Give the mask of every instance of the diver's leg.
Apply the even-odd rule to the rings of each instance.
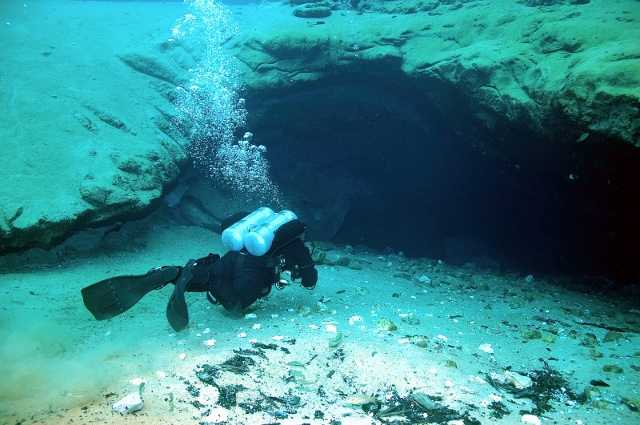
[[[221,279],[212,279],[209,281],[207,299],[214,305],[221,305],[225,310],[234,315],[240,315],[252,304],[260,297],[261,292],[258,287],[261,282],[256,280],[252,274],[243,273],[235,278],[233,282]]]
[[[202,264],[201,260],[197,260],[190,259],[182,269],[180,275],[175,283],[175,287],[167,306],[166,315],[169,322],[173,329],[178,332],[186,327],[189,322],[188,308],[186,302],[184,292],[202,292],[207,291],[207,283],[209,279],[209,275],[206,265]]]

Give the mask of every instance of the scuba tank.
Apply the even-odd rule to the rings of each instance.
[[[290,242],[299,237],[304,233],[306,226],[292,211],[284,210],[277,214],[267,207],[262,207],[251,213],[239,213],[230,217],[225,221],[234,223],[226,227],[223,221],[223,230],[221,236],[223,244],[232,251],[240,251],[245,249],[254,256],[261,256],[267,254],[272,257],[275,251]],[[231,221],[237,217],[244,217],[237,221]]]
[[[267,253],[272,246],[277,231],[285,224],[297,219],[296,214],[288,210],[284,210],[271,217],[265,222],[263,222],[245,235],[244,242],[245,247],[249,253],[255,256],[261,256]]]
[[[262,207],[225,229],[221,234],[222,242],[230,251],[241,251],[245,246],[245,239],[248,233],[254,228],[268,220],[275,215],[274,211],[267,207]]]

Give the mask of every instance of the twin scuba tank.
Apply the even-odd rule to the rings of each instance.
[[[301,236],[305,229],[305,225],[292,211],[286,210],[276,213],[268,207],[261,207],[230,226],[221,233],[222,243],[231,251],[240,251],[244,248],[251,254],[255,256],[262,256],[271,250],[275,250],[287,243]]]

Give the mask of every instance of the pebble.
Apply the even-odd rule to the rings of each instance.
[[[205,423],[222,423],[227,421],[228,419],[228,412],[223,408],[214,408],[213,410],[212,408],[209,414],[204,420]]]
[[[402,321],[408,324],[415,325],[421,324],[420,323],[420,319],[411,313],[408,314],[400,314],[400,317]]]
[[[312,310],[307,306],[301,305],[297,310],[297,315],[302,316],[307,316],[311,314]]]
[[[503,373],[507,382],[513,384],[516,389],[521,390],[529,387],[533,384],[532,380],[528,376],[524,376],[515,372],[514,372],[508,370]]]
[[[121,414],[121,415],[125,415],[142,409],[144,404],[138,392],[136,392],[128,395],[114,404],[112,405],[113,410]]]
[[[236,336],[239,338],[246,338],[247,334],[243,332],[241,333],[240,333]]]
[[[521,422],[535,425],[540,425],[541,423],[541,421],[537,416],[533,415],[525,414],[527,415],[523,415],[521,419]]]
[[[360,316],[354,316],[349,319],[349,324],[354,324],[356,322],[362,322],[363,320],[364,319]]]
[[[378,328],[389,332],[397,330],[397,327],[390,319],[382,317],[384,318],[379,319],[377,323]]]
[[[276,341],[280,341],[284,339],[284,337],[279,335],[275,336],[272,336],[272,339]]]
[[[252,327],[253,330],[257,330],[261,328],[261,324],[254,324]]]
[[[478,348],[478,350],[491,354],[495,352],[494,351],[490,344],[484,343],[486,344],[481,344]]]
[[[257,317],[258,316],[254,313],[249,313],[244,316],[245,319],[256,319]]]
[[[494,402],[498,403],[502,401],[504,399],[501,396],[493,394],[489,394],[489,396],[488,397]]]
[[[185,353],[181,353],[179,356],[180,359],[183,360],[185,359],[187,355]]]
[[[326,332],[329,333],[336,333],[337,331],[337,330],[336,326],[332,325],[327,325],[325,329]]]
[[[216,342],[216,340],[214,339],[211,339],[204,341],[204,344],[208,346],[214,346]]]

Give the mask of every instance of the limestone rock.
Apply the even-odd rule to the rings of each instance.
[[[135,392],[128,395],[123,398],[117,402],[112,406],[114,411],[122,415],[126,415],[133,412],[143,409],[144,403],[140,396],[139,392]]]
[[[427,21],[422,14],[389,15],[384,13],[367,13],[357,16],[334,13],[330,19],[332,37],[327,38],[325,32],[293,19],[286,28],[278,21],[264,23],[263,31],[244,34],[232,42],[237,55],[248,68],[245,75],[248,89],[255,93],[288,88],[356,69],[364,75],[404,78],[408,90],[419,92],[426,102],[437,107],[446,115],[455,114],[461,124],[460,132],[471,121],[477,121],[498,138],[508,138],[499,148],[532,161],[544,162],[544,153],[560,144],[571,144],[585,132],[640,146],[640,113],[638,109],[640,62],[636,57],[634,40],[640,37],[640,30],[629,21],[616,22],[575,5],[560,4],[540,15],[537,8],[511,2],[503,4],[499,10],[480,2],[466,2],[456,11],[443,2],[435,10],[448,7],[446,13],[432,15]],[[531,146],[532,141],[550,140],[555,146]],[[623,13],[619,6],[611,4],[611,14]],[[400,2],[382,2],[394,6]],[[613,24],[617,31],[609,31]],[[528,134],[527,138],[514,136]]]
[[[304,18],[323,18],[327,17],[331,15],[331,11],[328,7],[322,6],[314,6],[310,7],[299,7],[294,9],[293,14],[294,16]]]
[[[510,383],[518,390],[522,390],[529,387],[533,385],[533,381],[529,377],[507,370],[503,373],[507,382]]]
[[[169,46],[164,33],[157,38],[150,37],[140,21],[140,14],[124,14],[117,8],[106,8],[103,16],[87,15],[68,4],[47,11],[47,20],[29,19],[12,28],[11,42],[2,46],[2,55],[13,59],[3,77],[2,103],[7,106],[0,119],[0,137],[3,141],[3,154],[0,158],[0,176],[4,184],[0,200],[0,254],[36,246],[47,248],[80,229],[113,222],[148,212],[158,202],[166,186],[176,179],[187,156],[188,145],[171,122],[173,106],[168,95],[184,77],[187,67],[194,61],[193,55],[177,44]],[[74,43],[69,43],[69,33],[53,30],[75,19],[93,23],[75,28]],[[40,49],[38,40],[46,39],[51,53],[41,59],[30,53]],[[166,13],[142,5],[146,18],[153,20]],[[114,31],[113,21],[123,26]],[[96,34],[112,34],[107,39]]]

